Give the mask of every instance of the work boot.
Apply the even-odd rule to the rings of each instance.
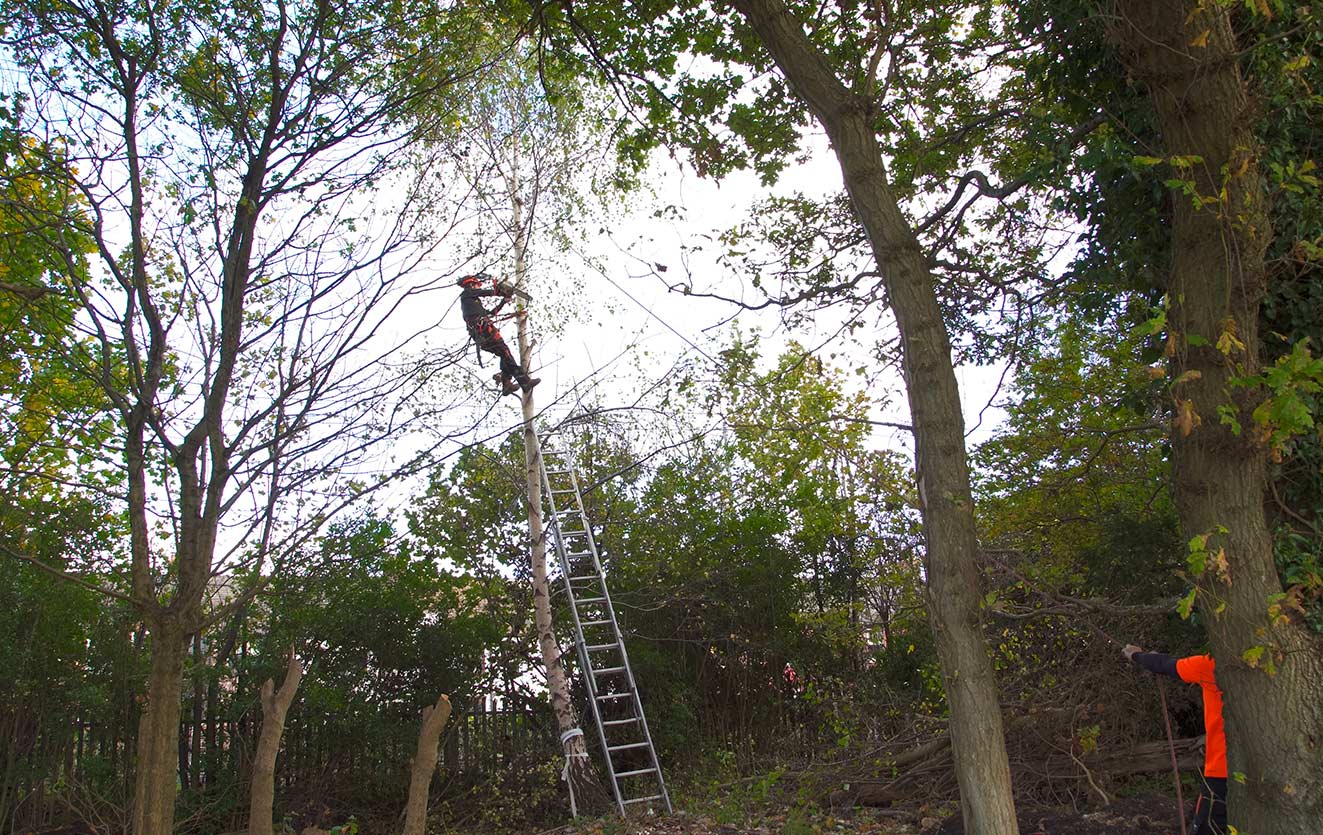
[[[527,377],[519,384],[525,394],[526,393],[530,392],[536,385],[540,383],[540,378],[529,378]]]
[[[519,388],[511,378],[501,378],[502,394],[503,396],[515,393]]]

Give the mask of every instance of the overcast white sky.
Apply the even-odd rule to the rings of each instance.
[[[689,342],[713,353],[713,335],[727,340],[736,324],[744,332],[757,328],[764,337],[764,360],[769,363],[791,338],[813,347],[834,334],[840,322],[829,314],[818,317],[808,329],[787,331],[776,309],[741,313],[728,303],[685,296],[667,289],[666,282],[686,280],[689,275],[738,296],[740,282],[716,262],[715,247],[696,252],[691,248],[743,218],[756,199],[798,191],[817,197],[840,191],[840,174],[835,158],[820,140],[820,148],[806,164],[793,167],[770,192],[752,174],[736,173],[719,184],[698,177],[659,153],[651,178],[653,195],[640,194],[630,200],[631,210],[605,236],[588,229],[579,252],[562,254],[570,264],[578,263],[582,292],[573,302],[583,310],[589,321],[570,324],[561,333],[548,335],[538,317],[541,306],[534,304],[532,326],[543,335],[537,361],[543,382],[537,393],[539,406],[550,403],[590,379],[604,382],[594,391],[601,406],[631,403],[641,381],[637,365],[660,376],[683,352],[695,353]],[[999,367],[957,368],[967,429],[984,420],[970,435],[971,445],[989,437],[1004,416],[999,408],[987,409],[1003,370]],[[910,420],[900,375],[888,372],[872,384],[867,394],[878,404],[871,418],[908,424]],[[878,427],[873,437],[877,447],[909,451],[911,444],[907,432]],[[466,338],[457,308],[451,309],[439,327],[442,341],[459,343]],[[518,402],[508,397],[490,418],[516,426],[519,419]],[[872,342],[892,328],[890,315],[881,315],[881,321],[858,335]],[[652,215],[656,206],[684,206],[685,219],[658,219]],[[668,266],[662,277],[649,271],[652,263]],[[838,340],[821,354],[842,350]],[[513,346],[513,325],[504,329]],[[719,326],[736,314],[733,324]]]

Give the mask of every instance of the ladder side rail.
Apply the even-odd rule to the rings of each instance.
[[[543,491],[544,518],[548,521],[544,526],[544,538],[549,528],[553,533],[553,543],[563,575],[568,578],[568,565],[563,541],[560,531],[560,523],[554,497],[545,463],[545,452],[540,458],[541,479]]]
[[[598,577],[602,579],[601,587],[613,632],[618,647],[635,710],[663,800],[668,814],[672,812],[669,795],[647,722],[641,699],[628,655],[625,643],[605,579],[605,571],[600,561],[599,554],[587,515],[578,481],[577,474],[572,467],[566,466],[572,484],[574,502],[586,534],[589,548]],[[617,798],[621,798],[622,793],[617,787]],[[605,750],[605,733],[603,729],[603,744]],[[613,783],[615,782],[612,768]]]
[[[585,671],[585,677],[590,697],[595,707],[596,688],[591,671],[590,660],[586,651],[586,642],[573,587],[570,581],[570,572],[569,563],[548,473],[545,464],[545,453],[541,459],[541,476],[544,494],[544,507],[550,510],[548,517],[550,524],[544,527],[544,536],[550,531],[562,573],[569,607],[574,626],[576,651],[579,657],[581,670]],[[595,708],[593,717],[597,719]]]
[[[580,517],[583,521],[589,550],[592,556],[595,570],[599,576],[604,577],[605,572],[600,560],[599,554],[587,515],[580,488],[577,474],[572,468],[568,468],[573,492],[574,503]]]
[[[620,629],[613,604],[605,580],[605,571],[601,563],[599,554],[583,502],[577,476],[572,467],[567,467],[573,490],[573,499],[584,529],[589,552],[597,575],[601,580],[601,587],[606,609],[609,614],[614,637],[620,647],[622,655],[624,651],[623,635]],[[625,664],[631,689],[635,683],[626,658]]]
[[[546,458],[544,453],[540,459],[542,480],[547,504],[551,510],[551,529],[554,534],[555,546],[562,570],[567,596],[575,630],[575,642],[586,691],[616,805],[621,817],[625,817],[624,799],[611,758],[599,703],[596,683],[590,656],[586,648],[586,640],[571,580],[571,568],[561,531],[559,515],[557,511],[546,464]],[[619,636],[614,614],[608,597],[605,604],[618,640]],[[580,502],[576,502],[576,507],[581,523],[588,530],[587,519]],[[572,467],[566,461],[566,468],[578,499],[578,488]],[[604,594],[606,590],[594,549],[594,564],[598,571],[598,578]],[[636,688],[631,687],[637,703]]]

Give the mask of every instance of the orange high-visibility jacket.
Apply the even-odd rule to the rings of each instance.
[[[1224,778],[1228,776],[1223,714],[1223,697],[1214,677],[1215,661],[1210,655],[1199,655],[1179,659],[1176,663],[1176,671],[1179,678],[1186,682],[1199,685],[1202,691],[1206,742],[1206,747],[1204,776]]]

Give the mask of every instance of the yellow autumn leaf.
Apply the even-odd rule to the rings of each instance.
[[[1206,48],[1211,30],[1204,30],[1203,32],[1191,41],[1189,45],[1196,48]]]
[[[1183,437],[1188,437],[1194,429],[1201,425],[1202,421],[1191,400],[1178,400],[1176,413],[1173,419],[1173,423]]]
[[[1308,66],[1311,62],[1309,54],[1303,54],[1285,64],[1283,68],[1286,72],[1291,73],[1298,72]]]
[[[1255,646],[1245,650],[1242,654],[1243,660],[1251,667],[1257,667],[1266,648],[1263,646]]]
[[[1220,547],[1211,560],[1214,576],[1219,579],[1227,585],[1231,585],[1231,579],[1228,560],[1224,549]]]
[[[1216,344],[1217,349],[1226,356],[1230,356],[1233,350],[1239,352],[1244,352],[1246,346],[1237,336],[1237,326],[1234,318],[1228,317],[1223,322],[1223,328]]]

